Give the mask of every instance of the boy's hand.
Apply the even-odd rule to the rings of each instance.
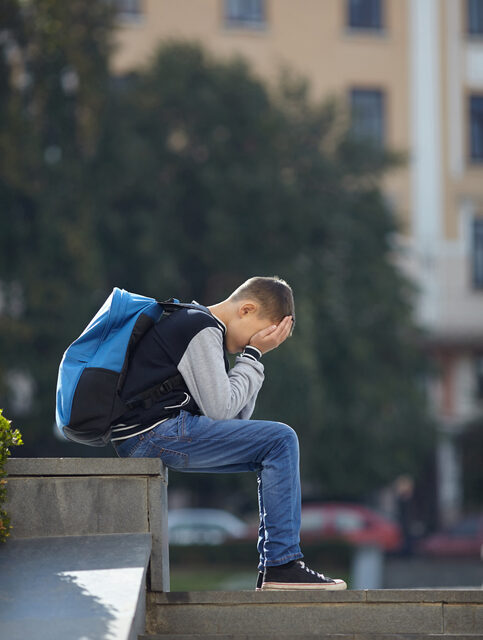
[[[290,334],[292,327],[292,316],[285,316],[278,325],[273,325],[258,332],[252,336],[248,344],[260,350],[263,354],[278,347]]]

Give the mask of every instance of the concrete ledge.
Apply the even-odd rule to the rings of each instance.
[[[70,476],[113,475],[158,476],[167,483],[167,469],[159,459],[151,458],[29,458],[11,458],[7,461],[6,468],[7,474],[12,477],[19,476]]]
[[[145,603],[146,575],[151,549],[151,536],[147,534],[115,535],[9,540],[0,549],[0,638],[7,640],[25,640],[32,637],[38,640],[97,639],[135,640],[145,627]]]
[[[473,589],[400,589],[398,590],[394,589],[366,590],[366,602],[425,602],[430,603],[439,602],[443,604],[448,603],[479,603],[483,604],[483,589]]]
[[[278,592],[272,591],[262,592],[253,590],[247,591],[197,591],[189,592],[149,593],[148,597],[155,603],[160,605],[206,604],[235,605],[240,604],[257,603],[316,603],[323,602],[342,603],[365,602],[365,591],[348,591],[319,593],[315,590]]]
[[[378,640],[480,640],[483,636],[471,634],[404,634],[389,634],[357,633],[339,634],[314,633],[296,634],[290,633],[284,636],[268,634],[261,635],[243,634],[161,634],[140,635],[138,640],[286,640]]]
[[[261,635],[231,634],[168,634],[140,635],[138,640],[286,640],[377,640],[481,640],[482,635],[466,634],[397,634],[378,634],[368,633],[331,634],[319,633],[293,634],[291,633],[284,636],[268,634]]]
[[[476,603],[483,604],[483,589],[459,590],[424,590],[420,589],[382,590],[367,590],[325,591],[307,590],[280,592],[272,591],[202,591],[159,593],[150,593],[149,597],[157,604],[230,604],[263,603],[350,603],[358,602],[377,603],[465,603]]]
[[[128,533],[150,533],[153,541],[150,572],[151,588],[162,591],[169,591],[169,559],[167,517],[167,470],[159,459],[47,458],[42,459],[14,458],[7,462],[7,498],[6,509],[10,516],[13,528],[11,534],[12,539]]]
[[[328,638],[332,635],[357,640],[418,640],[431,637],[447,639],[456,635],[467,640],[483,639],[483,593],[482,589],[468,590],[428,590],[411,589],[405,590],[315,591],[260,592],[252,591],[230,592],[209,592],[147,593],[147,633],[162,634],[164,638],[185,636],[188,640],[194,629],[204,639],[230,633],[233,640],[259,637],[272,638],[302,638],[309,637]]]
[[[230,607],[211,604],[156,607],[155,617],[148,609],[147,624],[147,631],[151,633],[191,633],[194,628],[199,634],[214,633],[224,633],[228,629],[234,634],[268,634],[286,636],[290,630],[305,633],[390,633],[395,634],[410,633],[439,634],[443,633],[441,604],[401,603],[369,604],[365,603],[320,603],[274,604],[240,604]]]

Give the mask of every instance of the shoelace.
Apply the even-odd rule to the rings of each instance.
[[[326,579],[325,575],[317,572],[313,570],[308,568],[303,561],[299,561],[301,568],[317,577],[325,580]]]

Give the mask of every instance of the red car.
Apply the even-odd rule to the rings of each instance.
[[[331,538],[341,538],[354,545],[375,545],[386,551],[394,551],[400,549],[402,542],[402,537],[399,525],[388,518],[369,508],[359,504],[343,503],[322,503],[302,505],[301,536],[302,542],[311,542]]]
[[[429,536],[419,542],[418,547],[418,552],[438,556],[474,556],[479,557],[483,548],[483,514],[467,516],[462,520],[448,529]]]

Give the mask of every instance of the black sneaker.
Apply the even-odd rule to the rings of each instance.
[[[343,580],[330,578],[308,568],[302,560],[296,560],[284,565],[270,567],[266,567],[262,584],[261,590],[283,590],[306,589],[343,590],[347,589],[347,585]]]
[[[264,575],[263,571],[259,571],[257,580],[256,585],[256,590],[261,590],[263,581],[263,577]]]

